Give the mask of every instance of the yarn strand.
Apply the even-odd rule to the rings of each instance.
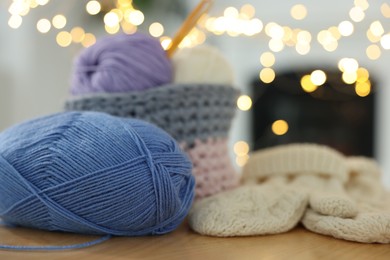
[[[83,243],[69,245],[59,246],[32,246],[12,245],[8,245],[0,244],[0,249],[3,250],[24,251],[60,251],[67,250],[80,249],[90,247],[95,245],[100,244],[110,239],[112,235],[107,235],[102,237],[95,240],[90,241]]]

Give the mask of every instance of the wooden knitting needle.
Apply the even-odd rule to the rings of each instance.
[[[179,45],[182,41],[195,26],[201,17],[209,11],[212,6],[214,2],[214,0],[202,0],[195,8],[190,14],[184,22],[181,27],[176,34],[171,43],[167,51],[168,56],[171,57],[177,49]]]

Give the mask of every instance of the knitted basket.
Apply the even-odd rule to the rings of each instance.
[[[119,94],[113,94],[103,93],[70,98],[66,103],[65,109],[69,111],[98,111],[121,117],[128,117],[141,119],[152,123],[160,127],[172,135],[180,144],[184,151],[188,154],[194,165],[193,172],[197,181],[196,188],[196,194],[198,198],[208,196],[237,186],[239,181],[238,175],[231,164],[227,146],[227,139],[236,108],[236,100],[240,92],[229,86],[220,85],[190,84],[181,85],[173,84],[138,92],[131,92]]]

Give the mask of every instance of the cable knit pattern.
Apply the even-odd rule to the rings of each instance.
[[[177,141],[186,143],[192,145],[196,139],[206,140],[211,137],[227,137],[236,109],[236,101],[239,93],[236,89],[222,85],[193,84],[181,85],[167,85],[157,88],[147,90],[143,92],[131,92],[120,94],[98,94],[72,98],[66,102],[65,110],[72,111],[98,111],[121,117],[129,117],[142,119],[153,123],[162,128],[173,136]]]
[[[189,147],[185,144],[180,145],[189,156],[193,164],[193,172],[196,182],[195,192],[197,198],[201,198],[215,194],[238,186],[240,178],[231,163],[231,159],[229,157],[227,139],[211,139],[211,138],[206,141],[202,141],[198,139],[194,142],[193,147]]]
[[[347,191],[349,196],[356,201],[359,211],[357,216],[353,218],[345,218],[321,215],[311,210],[307,211],[304,216],[302,222],[306,228],[314,232],[335,237],[336,238],[365,243],[390,243],[390,195],[385,189],[380,181],[381,172],[378,164],[373,159],[364,157],[348,157],[346,161],[348,166],[350,178],[346,184]]]
[[[253,153],[248,163],[244,169],[244,181],[247,183],[255,183],[264,178],[277,175],[303,175],[310,174],[325,175],[337,178],[342,182],[345,183],[348,177],[347,166],[345,163],[345,157],[337,151],[327,146],[316,144],[295,144],[281,145],[260,150]]]
[[[310,198],[309,202],[311,208],[322,214],[343,217],[353,217],[357,215],[357,208],[354,202],[348,196],[343,185],[348,177],[347,167],[344,156],[337,151],[327,146],[315,144],[288,144],[265,149],[253,153],[244,169],[243,177],[244,183],[258,183],[270,178],[275,178],[276,176],[285,177],[288,185],[296,189],[309,194]]]
[[[256,186],[243,186],[231,191],[224,192],[196,202],[189,213],[189,224],[192,229],[201,234],[221,237],[261,235],[282,233],[290,230],[297,225],[302,216],[307,205],[307,196],[299,191],[291,190],[287,189],[283,186],[265,184]]]
[[[305,214],[302,222],[306,228],[314,232],[335,237],[335,238],[364,243],[390,243],[390,212],[365,212],[359,213],[357,217],[353,218],[343,218],[321,215],[309,209]]]
[[[369,203],[375,203],[373,204],[383,203],[384,199],[387,196],[386,192],[382,186],[381,179],[382,172],[377,162],[371,158],[363,157],[347,157],[347,163],[349,171],[349,180],[346,185],[346,188],[349,195],[358,202]]]

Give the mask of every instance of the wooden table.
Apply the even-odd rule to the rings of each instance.
[[[0,259],[76,259],[80,260],[85,259],[100,260],[111,259],[198,259],[205,260],[210,259],[214,260],[221,259],[269,259],[273,260],[280,259],[330,259],[334,260],[345,259],[390,259],[390,245],[374,244],[362,244],[340,240],[312,233],[301,227],[297,228],[290,232],[278,235],[236,238],[220,238],[201,236],[191,231],[185,223],[179,229],[172,233],[164,236],[152,237],[125,238],[117,237],[98,245],[88,248],[76,250],[51,252],[28,252],[0,251]],[[70,234],[66,234],[17,228],[2,228],[0,230],[0,243],[30,245],[63,245],[88,241],[95,237]]]

